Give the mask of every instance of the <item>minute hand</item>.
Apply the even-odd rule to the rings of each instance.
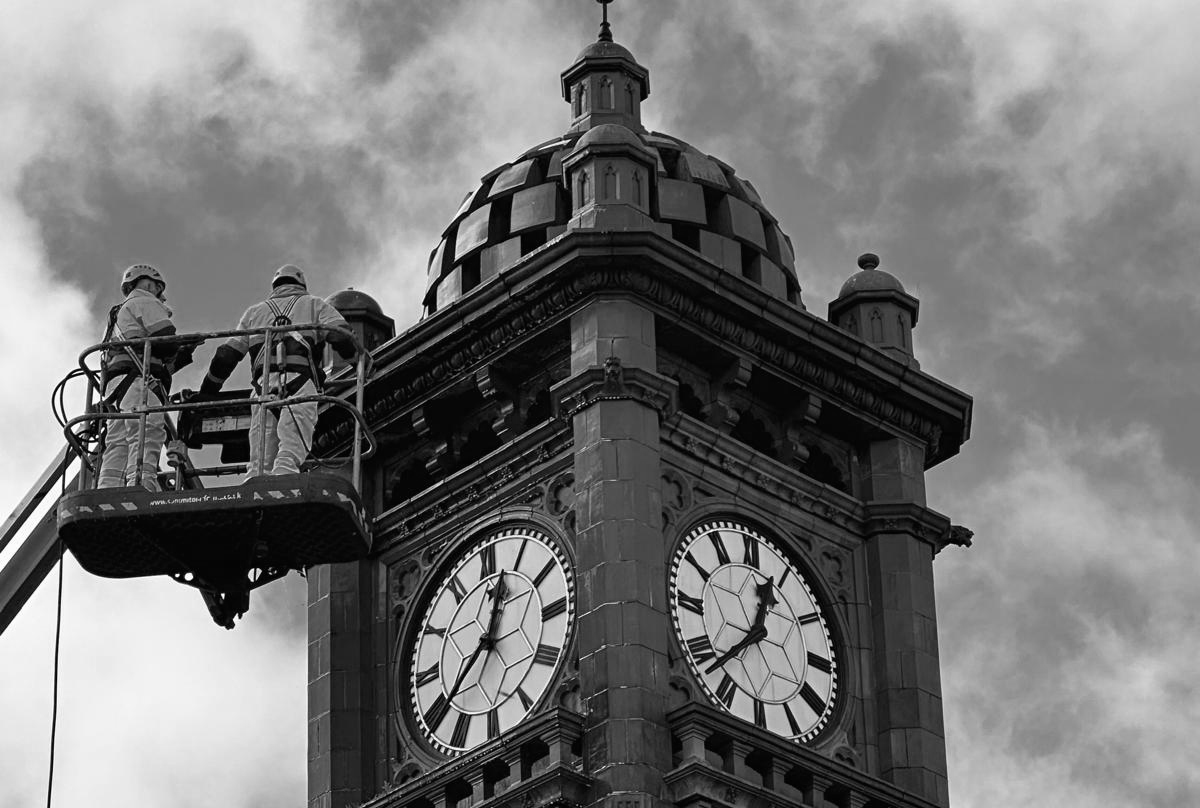
[[[765,627],[761,625],[755,625],[742,639],[727,651],[720,656],[706,669],[705,673],[711,673],[739,654],[742,650],[766,637],[767,631]]]
[[[754,621],[748,633],[737,643],[719,657],[706,669],[705,673],[711,673],[723,665],[747,647],[764,639],[768,633],[764,623],[770,606],[778,602],[773,593],[773,576],[756,587],[756,592],[759,597],[759,603]]]

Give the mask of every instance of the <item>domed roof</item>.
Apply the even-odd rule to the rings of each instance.
[[[662,226],[659,233],[689,248],[723,269],[761,286],[768,294],[802,307],[792,244],[749,181],[741,179],[728,164],[677,138],[655,132],[640,134],[618,124],[601,124],[583,134],[573,131],[537,146],[484,176],[479,187],[467,193],[431,255],[424,305],[426,315],[446,307],[565,232],[572,213],[570,198],[562,178],[562,162],[576,147],[590,143],[628,143],[657,162],[656,180],[651,183],[651,217]]]
[[[641,138],[626,126],[612,123],[607,123],[595,126],[588,130],[575,144],[572,153],[580,150],[589,145],[610,144],[626,144],[634,146],[640,150],[647,152],[647,148]]]
[[[591,43],[581,50],[575,59],[576,63],[586,59],[621,58],[636,63],[636,59],[629,50],[617,43],[612,41],[599,40]]]
[[[851,276],[842,286],[838,295],[839,299],[856,293],[893,291],[906,294],[906,290],[898,279],[889,273],[878,269],[880,261],[879,257],[872,253],[865,253],[858,258],[858,264],[860,271]]]
[[[876,269],[863,269],[851,276],[842,286],[838,296],[843,297],[856,292],[877,291],[891,291],[906,292],[900,281],[888,272]]]
[[[380,316],[384,316],[382,309],[375,299],[363,292],[351,288],[339,291],[327,298],[327,302],[341,313],[356,311],[366,311]]]

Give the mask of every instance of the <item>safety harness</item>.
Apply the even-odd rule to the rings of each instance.
[[[284,349],[283,367],[277,368],[282,378],[287,372],[287,359],[294,356],[301,356],[307,364],[308,376],[301,372],[295,379],[282,385],[287,396],[295,395],[310,377],[319,393],[323,385],[323,376],[314,359],[315,348],[319,341],[312,340],[298,331],[288,331],[282,341]],[[269,298],[264,301],[274,316],[272,325],[276,327],[293,325],[291,315],[303,294],[288,297],[285,304],[281,306],[278,299]],[[261,379],[254,379],[255,389],[261,393]]]
[[[165,399],[167,385],[158,377],[153,374],[153,367],[150,374],[146,374],[140,358],[131,346],[126,346],[120,350],[129,358],[129,367],[123,367],[120,362],[110,378],[115,378],[118,373],[122,375],[121,381],[103,399],[103,403],[112,409],[119,409],[120,402],[138,377],[146,377],[150,386],[159,388],[154,391]],[[112,340],[115,334],[118,339],[125,340],[125,336],[117,325],[118,316],[124,301],[110,308],[107,327],[102,342],[106,343]],[[109,351],[105,355],[105,364],[112,362],[120,354]]]

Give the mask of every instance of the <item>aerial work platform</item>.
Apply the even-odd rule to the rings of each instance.
[[[332,474],[314,473],[260,477],[235,487],[158,492],[134,488],[109,489],[69,492],[61,498],[58,510],[59,535],[84,569],[101,577],[124,578],[158,575],[183,576],[190,573],[215,583],[229,576],[227,570],[249,563],[262,569],[304,569],[315,564],[350,561],[363,558],[370,550],[365,511],[350,481]]]
[[[75,488],[59,497],[56,514],[58,539],[88,573],[111,578],[164,576],[200,590],[215,622],[228,628],[249,608],[249,592],[294,570],[302,572],[315,565],[353,561],[366,557],[371,549],[370,519],[359,493],[362,459],[375,452],[375,440],[360,410],[369,356],[359,345],[359,362],[339,375],[341,395],[288,395],[284,383],[275,390],[230,391],[217,396],[199,396],[187,390],[158,406],[150,403],[122,412],[95,403],[108,383],[103,371],[88,367],[87,358],[115,347],[141,353],[148,367],[150,346],[158,341],[197,342],[213,338],[250,334],[264,338],[263,367],[285,332],[329,330],[325,327],[286,325],[248,331],[232,331],[105,343],[87,348],[71,377],[86,376],[89,382],[87,413],[63,422],[69,450],[83,465]],[[240,485],[204,486],[208,478],[259,473],[242,462],[247,454],[246,430],[256,408],[277,414],[289,407],[314,402],[323,410],[338,410],[353,423],[353,436],[344,454],[309,458],[302,473],[252,476]],[[147,491],[139,474],[136,486],[98,489],[95,482],[108,425],[120,419],[136,421],[138,438],[134,451],[140,455],[148,417],[166,418],[168,469],[160,469],[153,480],[163,491]],[[189,450],[220,445],[222,464],[198,469],[189,458]]]

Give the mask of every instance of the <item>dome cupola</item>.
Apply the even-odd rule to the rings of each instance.
[[[395,336],[395,324],[393,319],[386,316],[377,301],[369,295],[353,288],[349,288],[332,294],[327,300],[346,320],[366,350],[372,350]]]
[[[567,229],[590,229],[613,230],[653,229],[653,220],[650,215],[650,205],[656,173],[657,157],[634,132],[620,124],[608,123],[594,126],[582,136],[562,162],[564,180],[569,191],[572,214]]]
[[[878,269],[880,259],[876,254],[866,253],[858,258],[860,271],[851,276],[842,286],[838,296],[829,306],[828,320],[840,328],[865,340],[904,364],[920,367],[913,354],[912,331],[917,321],[920,301],[907,293],[899,280],[889,273]]]
[[[426,316],[440,312],[478,289],[495,288],[500,275],[546,245],[574,231],[650,231],[691,250],[721,271],[760,288],[766,294],[803,310],[792,244],[753,186],[725,162],[680,139],[645,129],[640,120],[640,103],[649,93],[648,73],[626,48],[612,41],[605,0],[599,0],[606,8],[598,40],[586,46],[562,76],[563,96],[577,106],[568,130],[484,175],[479,186],[466,194],[430,256],[424,302]]]
[[[575,59],[574,63],[560,75],[564,100],[571,104],[572,118],[570,132],[582,132],[600,124],[617,123],[636,131],[644,131],[640,119],[640,103],[650,94],[648,70],[637,62],[630,51],[613,41],[607,14],[608,0],[598,0],[603,4],[604,14],[598,40],[584,48]]]

